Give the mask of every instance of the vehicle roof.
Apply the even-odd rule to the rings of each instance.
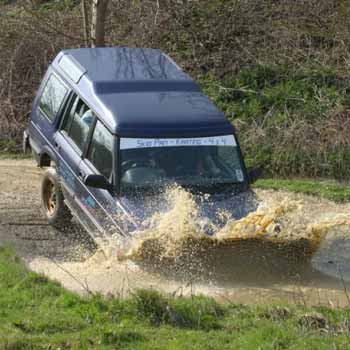
[[[159,50],[140,48],[123,48],[112,47],[108,48],[84,48],[61,51],[52,63],[53,69],[65,78],[76,91],[98,115],[109,129],[117,135],[127,137],[196,137],[228,134],[233,132],[233,126],[200,89],[190,76],[181,70],[172,59]]]

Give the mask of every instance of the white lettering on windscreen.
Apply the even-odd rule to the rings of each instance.
[[[183,138],[161,139],[127,138],[122,138],[120,144],[120,149],[150,148],[161,147],[174,147],[197,146],[236,146],[236,142],[233,135],[227,135],[223,136],[212,137],[198,138]]]

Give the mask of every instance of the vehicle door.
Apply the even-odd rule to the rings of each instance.
[[[84,179],[87,175],[95,174],[102,175],[114,188],[115,182],[114,160],[115,152],[114,153],[116,139],[100,120],[96,119],[90,142],[86,154],[81,161],[79,167],[79,172]],[[121,225],[118,221],[119,217],[116,199],[112,190],[103,189],[86,186],[85,191],[80,193],[80,201],[84,203],[87,209],[94,218],[97,227],[101,233],[110,235],[117,234],[124,234]]]
[[[57,154],[59,155],[57,167],[58,173],[60,175],[62,187],[67,205],[79,220],[84,227],[89,231],[95,228],[89,214],[85,209],[84,204],[79,200],[80,194],[85,191],[85,187],[82,176],[79,172],[79,165],[83,156],[84,149],[86,148],[89,133],[92,128],[94,117],[90,109],[87,105],[80,97],[75,95],[72,99],[66,111],[58,132],[54,135],[54,143]]]

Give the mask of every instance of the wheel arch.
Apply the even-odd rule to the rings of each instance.
[[[52,162],[56,164],[57,164],[57,158],[56,156],[49,148],[45,147],[41,153],[40,155],[39,162],[39,166],[42,167],[47,167],[53,164],[50,163]]]

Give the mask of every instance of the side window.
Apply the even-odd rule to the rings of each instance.
[[[95,129],[92,138],[88,154],[88,158],[91,162],[99,171],[102,174],[108,179],[110,180],[113,166],[113,156],[112,158],[113,150],[113,143],[114,137],[100,121],[97,121]]]
[[[63,124],[62,129],[74,142],[80,150],[82,150],[88,136],[88,134],[94,118],[94,115],[90,108],[77,96],[68,115],[65,119]]]
[[[64,99],[68,92],[68,88],[54,75],[52,74],[49,78],[44,88],[40,99],[39,106],[42,111],[52,123],[53,119],[54,120],[62,104]]]

